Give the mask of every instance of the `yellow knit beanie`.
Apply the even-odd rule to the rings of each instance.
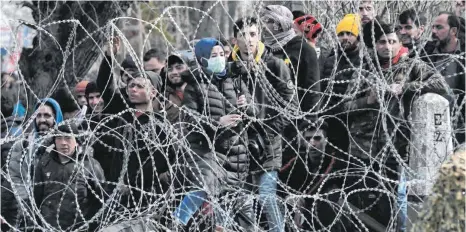
[[[355,14],[347,14],[338,24],[336,28],[336,33],[338,34],[341,32],[350,32],[354,35],[357,36],[359,35],[360,17],[359,15]]]

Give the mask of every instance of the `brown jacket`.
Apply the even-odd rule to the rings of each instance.
[[[164,95],[165,99],[164,100],[164,106],[167,120],[171,123],[174,124],[180,121],[180,116],[179,118],[180,112],[180,108],[182,104],[182,97],[179,96],[174,88],[167,86]]]

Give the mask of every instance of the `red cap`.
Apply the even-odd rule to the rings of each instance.
[[[87,84],[88,86],[89,81],[82,81],[78,83],[75,87],[75,91],[78,93],[84,93],[86,89]]]
[[[304,33],[307,39],[314,43],[318,34],[322,31],[322,26],[313,16],[309,15],[304,15],[294,20],[294,24],[298,27],[300,31]]]

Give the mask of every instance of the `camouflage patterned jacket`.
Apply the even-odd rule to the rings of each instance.
[[[465,207],[466,203],[464,194],[466,187],[465,181],[466,173],[466,151],[462,150],[454,153],[448,161],[443,164],[440,170],[439,176],[433,188],[433,194],[429,196],[422,209],[416,222],[413,227],[412,232],[441,232],[445,231],[452,232],[462,232],[466,230],[465,226],[466,216]]]
[[[369,155],[374,157],[382,151],[384,147],[394,144],[398,152],[406,150],[407,140],[401,138],[409,138],[408,119],[412,102],[414,98],[428,92],[440,94],[450,100],[450,89],[442,77],[437,74],[424,63],[419,60],[408,59],[407,52],[397,63],[385,69],[373,71],[376,68],[369,68],[371,64],[367,64],[364,71],[356,73],[348,89],[347,95],[350,99],[345,103],[345,109],[349,114],[351,125],[349,129],[351,137],[350,153],[360,158],[368,158]],[[400,95],[396,96],[389,94],[389,86],[394,83],[398,83],[402,85],[402,91]],[[376,91],[377,99],[374,104],[368,104],[368,99],[373,88]]]

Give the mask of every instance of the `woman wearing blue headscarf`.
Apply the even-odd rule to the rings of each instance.
[[[204,38],[197,43],[194,50],[199,69],[189,70],[181,75],[183,79],[187,84],[184,93],[182,116],[185,132],[191,148],[191,153],[185,157],[187,165],[188,183],[196,193],[198,197],[214,199],[223,199],[219,202],[213,202],[216,226],[221,228],[230,227],[232,222],[225,219],[239,216],[239,226],[249,231],[253,230],[253,220],[252,202],[236,199],[245,199],[245,181],[248,173],[249,163],[249,157],[247,147],[246,121],[257,112],[252,104],[252,99],[246,85],[240,80],[233,80],[228,73],[223,46],[219,41],[213,38]],[[225,212],[226,208],[218,206],[232,200],[224,198],[226,192],[235,200],[235,215]],[[241,212],[237,213],[239,207]]]

